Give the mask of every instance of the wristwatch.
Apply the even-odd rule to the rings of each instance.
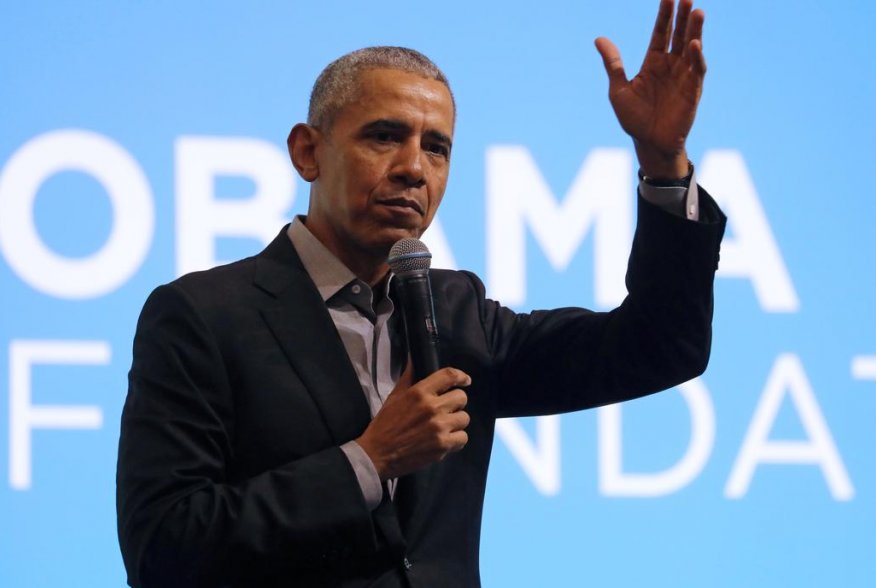
[[[694,164],[688,159],[688,174],[682,178],[676,179],[662,179],[645,176],[639,168],[638,173],[639,180],[653,187],[680,187],[689,188],[694,170]]]

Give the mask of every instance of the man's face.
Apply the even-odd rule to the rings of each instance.
[[[358,96],[338,113],[330,129],[322,129],[314,153],[319,176],[314,180],[307,224],[311,231],[343,261],[350,263],[350,256],[376,259],[384,257],[393,243],[404,237],[419,237],[432,221],[444,193],[448,176],[454,119],[453,103],[448,88],[440,82],[398,70],[376,69],[360,73]]]

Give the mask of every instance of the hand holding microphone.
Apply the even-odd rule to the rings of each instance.
[[[427,247],[418,239],[403,239],[392,247],[388,262],[394,273],[394,288],[404,320],[411,360],[396,386],[366,430],[357,441],[373,462],[382,481],[406,474],[443,459],[450,453],[461,450],[469,440],[465,429],[471,420],[465,410],[468,395],[459,388],[470,385],[471,378],[460,370],[448,367],[441,368],[438,353],[438,334],[429,276],[431,257]]]

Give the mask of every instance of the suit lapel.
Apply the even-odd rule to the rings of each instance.
[[[352,365],[323,301],[300,261],[284,229],[256,259],[255,285],[274,296],[273,303],[261,308],[261,313],[287,357],[320,410],[335,442],[339,445],[359,436],[370,421],[370,410]]]
[[[335,442],[339,445],[359,436],[367,426],[371,418],[366,398],[347,354],[323,301],[300,261],[284,229],[256,259],[255,285],[270,294],[274,300],[261,309],[261,313],[285,354],[320,410]],[[381,505],[375,512],[375,522],[381,529],[386,540],[397,549],[405,544],[403,537],[410,537],[423,522],[424,504],[436,464],[399,478],[393,502]]]

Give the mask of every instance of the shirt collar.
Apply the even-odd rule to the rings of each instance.
[[[316,286],[323,300],[326,301],[352,281],[356,279],[355,275],[322,244],[307,228],[303,221],[305,217],[297,215],[287,230],[287,234],[296,250],[307,272]]]
[[[287,229],[287,234],[296,250],[301,261],[316,287],[325,303],[351,282],[358,280],[357,276],[348,268],[311,233],[304,223],[305,216],[297,215]],[[392,273],[384,283],[384,295],[388,295],[388,290],[392,277]],[[362,286],[369,287],[363,281]]]

